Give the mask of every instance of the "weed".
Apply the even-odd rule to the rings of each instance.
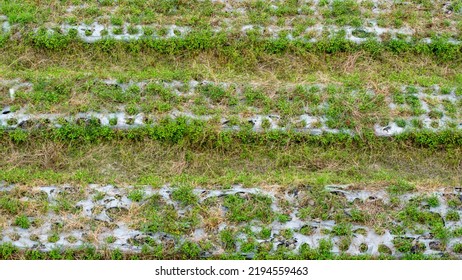
[[[458,212],[453,210],[449,210],[446,215],[446,220],[451,221],[458,221],[460,220],[460,216]]]
[[[181,252],[185,259],[190,259],[188,260],[194,259],[198,259],[200,255],[201,251],[201,248],[195,243],[188,241],[186,241],[182,243],[179,249],[180,253]]]
[[[236,242],[235,237],[235,232],[230,229],[225,229],[220,232],[220,239],[223,245],[224,249],[230,251],[234,251],[235,249],[236,244],[234,243]]]
[[[22,205],[20,201],[14,198],[6,197],[8,196],[2,196],[4,197],[0,197],[0,210],[2,210],[9,214],[17,214],[22,207]]]
[[[426,199],[426,201],[429,206],[432,207],[438,207],[440,204],[438,196],[434,195],[430,197]]]
[[[111,244],[115,242],[117,240],[116,237],[112,236],[107,236],[109,237],[106,237],[105,241],[106,243]]]
[[[48,236],[47,240],[49,241],[47,242],[54,243],[55,243],[59,241],[60,240],[60,236],[56,233],[52,233],[54,234]]]
[[[270,228],[262,228],[259,234],[259,237],[262,239],[269,239],[271,236],[272,232]]]
[[[348,250],[351,244],[351,239],[348,237],[344,237],[340,239],[338,247],[339,247],[339,250],[343,252]]]
[[[19,215],[21,216],[16,217],[14,224],[19,227],[24,229],[28,229],[30,226],[31,225],[28,217],[24,215]]]
[[[391,249],[387,246],[383,244],[380,244],[378,247],[378,251],[380,254],[391,255],[392,253]]]
[[[257,194],[255,195],[250,195],[245,198],[243,198],[237,194],[233,195],[229,195],[225,197],[223,204],[228,210],[227,215],[228,219],[233,222],[248,222],[254,219],[257,219],[265,223],[270,223],[273,219],[274,215],[271,208],[272,199],[266,196]]]
[[[458,254],[462,254],[462,243],[456,243],[458,244],[454,244],[453,247],[453,251]]]
[[[178,201],[184,206],[192,205],[197,203],[198,201],[198,197],[193,192],[193,188],[189,186],[181,186],[173,190],[172,194],[172,198],[177,201]]]
[[[352,225],[347,223],[339,223],[341,224],[336,224],[332,229],[331,233],[337,236],[350,236],[352,233]]]
[[[136,202],[140,202],[144,197],[145,194],[143,190],[138,189],[130,192],[127,197],[131,200]]]
[[[278,216],[277,214],[277,220],[281,223],[285,223],[291,220],[290,216],[288,215],[283,214],[279,214]]]
[[[18,253],[18,249],[10,243],[7,242],[5,243],[0,244],[0,259],[2,260],[6,260],[12,258],[14,254]]]
[[[403,181],[402,180],[388,187],[387,190],[390,194],[396,195],[400,195],[405,193],[414,191],[415,190],[415,186],[409,182]]]
[[[412,238],[400,237],[395,237],[393,240],[394,247],[400,252],[405,253],[410,253],[413,245],[412,244]]]

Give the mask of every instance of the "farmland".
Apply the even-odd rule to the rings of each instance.
[[[5,1],[0,0],[0,259],[459,259],[462,255],[462,48],[462,1],[321,0],[317,1],[198,1],[169,0],[155,1],[82,1]]]

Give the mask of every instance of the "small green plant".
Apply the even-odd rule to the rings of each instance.
[[[130,25],[127,30],[127,31],[130,35],[134,35],[139,33],[140,31],[138,27],[131,25]]]
[[[105,242],[109,244],[111,244],[115,242],[117,240],[115,236],[108,236],[107,238],[106,236]]]
[[[305,225],[300,228],[300,234],[307,235],[307,236],[312,234],[314,232],[314,228],[310,225]]]
[[[240,248],[242,253],[247,253],[255,251],[255,250],[257,246],[259,244],[254,241],[256,240],[250,239],[246,242],[242,243]]]
[[[193,188],[189,186],[181,186],[173,190],[172,194],[172,198],[177,201],[178,201],[184,206],[196,204],[198,201],[198,197],[193,192]]]
[[[317,251],[319,255],[320,259],[328,259],[330,258],[332,254],[333,244],[331,240],[327,239],[320,239],[318,245]]]
[[[349,237],[344,237],[340,239],[339,244],[338,243],[339,250],[343,252],[348,250],[351,244],[351,238]]]
[[[11,258],[15,254],[19,251],[17,247],[16,247],[12,244],[8,242],[0,244],[0,260],[6,260]]]
[[[396,195],[400,195],[405,193],[414,191],[415,190],[415,186],[412,184],[408,182],[404,181],[401,180],[392,185],[390,185],[387,189],[387,191],[391,194]]]
[[[434,195],[432,196],[431,196],[426,200],[427,204],[431,207],[437,207],[441,204],[440,203],[438,196]]]
[[[112,32],[113,32],[114,35],[119,35],[123,34],[123,30],[124,31],[122,27],[118,27],[114,28]]]
[[[110,20],[111,24],[115,25],[120,26],[123,24],[123,19],[120,17],[114,17],[116,16],[110,18]]]
[[[406,120],[402,119],[396,119],[395,122],[398,127],[404,128],[406,125]]]
[[[111,260],[121,260],[123,259],[123,255],[121,251],[118,248],[116,249],[113,251],[112,250],[111,256]]]
[[[0,210],[6,211],[6,213],[13,214],[17,214],[21,208],[22,206],[21,202],[18,200],[14,198],[6,197],[8,196],[4,196],[0,198]]]
[[[228,229],[225,229],[220,232],[220,239],[222,243],[225,250],[235,250],[235,234],[232,230]]]
[[[60,236],[56,233],[52,233],[54,234],[48,236],[47,240],[49,241],[47,242],[54,243],[55,243],[59,241],[60,240]]]
[[[423,129],[423,125],[424,125],[422,120],[420,119],[415,118],[411,120],[411,125],[412,123],[413,127],[421,129],[422,127]]]
[[[262,121],[261,125],[262,129],[266,130],[270,128],[271,128],[271,123],[269,119],[268,118],[264,118]]]
[[[130,192],[127,197],[131,200],[136,202],[140,202],[144,197],[144,193],[145,194],[143,190],[138,189]]]
[[[289,239],[293,237],[293,230],[291,229],[285,229],[281,231],[281,235],[286,239]]]
[[[353,209],[350,212],[351,219],[353,222],[362,223],[363,223],[370,219],[369,218],[368,214],[364,211],[362,211],[357,209]]]
[[[446,215],[446,220],[451,221],[458,221],[460,220],[460,216],[458,212],[454,210],[449,210]]]
[[[12,142],[16,143],[17,144],[25,142],[28,138],[28,133],[25,131],[17,129],[10,131],[8,134]]]
[[[291,220],[290,216],[288,215],[283,214],[279,214],[277,217],[277,220],[281,223],[285,223]]]
[[[103,192],[98,191],[98,193],[97,191],[93,197],[93,201],[98,201],[102,200],[105,196],[106,194]]]
[[[21,216],[16,217],[15,222],[14,224],[19,227],[24,229],[28,229],[30,226],[31,225],[28,217],[24,215],[19,215]]]
[[[392,250],[387,246],[383,244],[380,244],[378,247],[378,252],[381,254],[387,255],[391,255],[392,254]]]
[[[118,121],[118,119],[116,118],[111,118],[110,120],[109,118],[109,123],[112,127],[113,126],[117,125]]]
[[[186,241],[182,243],[179,250],[182,255],[184,258],[189,260],[194,259],[198,259],[200,255],[201,251],[201,248],[195,243],[190,241]]]
[[[138,107],[136,107],[138,106],[134,104],[130,104],[126,106],[125,111],[130,115],[136,115],[139,111]]]
[[[456,243],[458,244],[454,244],[453,249],[454,252],[458,254],[462,254],[462,243]]]
[[[227,216],[231,222],[247,222],[252,220],[257,219],[265,223],[268,223],[272,221],[274,217],[274,214],[271,209],[271,205],[272,201],[270,197],[258,194],[254,195],[249,195],[246,199],[241,197],[238,194],[226,196],[224,200],[224,206],[228,208]]]
[[[352,228],[351,224],[347,223],[340,223],[338,224],[337,224],[333,227],[331,233],[337,236],[350,236],[352,233]]]
[[[400,252],[405,253],[410,253],[412,248],[412,238],[399,237],[395,237],[393,240],[394,247]]]
[[[262,239],[268,239],[272,236],[271,235],[272,232],[270,228],[262,228],[259,234],[259,237]]]
[[[204,96],[208,97],[212,101],[216,103],[222,102],[222,101],[226,99],[229,95],[226,90],[221,87],[210,84],[206,84],[208,85],[200,86],[199,90]]]

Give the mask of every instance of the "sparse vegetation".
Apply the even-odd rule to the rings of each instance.
[[[459,189],[436,195],[435,186],[447,188],[460,186],[462,145],[462,60],[462,1],[391,1],[385,5],[371,1],[343,0],[300,1],[213,1],[133,0],[70,1],[0,0],[0,214],[1,240],[16,242],[28,237],[37,249],[41,243],[52,243],[53,250],[19,249],[7,242],[0,242],[0,259],[324,259],[459,258],[462,248],[454,239],[461,237]],[[142,252],[137,254],[120,249],[122,225],[137,233],[125,241]],[[374,247],[362,240],[372,231],[378,235],[391,234],[394,239]],[[316,234],[313,248],[299,241]],[[58,219],[49,222],[47,215],[72,218],[72,223]],[[426,248],[442,252],[437,256],[426,255]],[[415,235],[433,239],[424,244]],[[80,227],[92,232],[75,235]],[[364,196],[352,197],[355,192],[365,191]],[[40,230],[47,225],[49,229],[45,236]]]

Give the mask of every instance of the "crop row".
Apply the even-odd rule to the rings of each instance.
[[[149,187],[123,187],[91,185],[85,188],[73,186],[46,186],[30,189],[6,185],[1,188],[0,211],[4,224],[0,234],[0,245],[10,244],[23,250],[35,249],[39,252],[59,251],[87,246],[132,253],[151,253],[157,250],[187,250],[191,258],[205,258],[216,257],[225,252],[235,254],[243,258],[261,258],[276,253],[281,255],[298,253],[307,258],[319,247],[327,256],[350,255],[391,256],[397,258],[409,255],[459,257],[462,252],[461,237],[462,233],[460,189],[448,189],[430,194],[414,193],[414,186],[405,182],[400,182],[381,191],[350,190],[344,186],[327,186],[323,188],[315,188],[308,186],[293,187],[288,190],[247,188],[233,185],[230,189],[206,190],[184,186],[153,188]]]

